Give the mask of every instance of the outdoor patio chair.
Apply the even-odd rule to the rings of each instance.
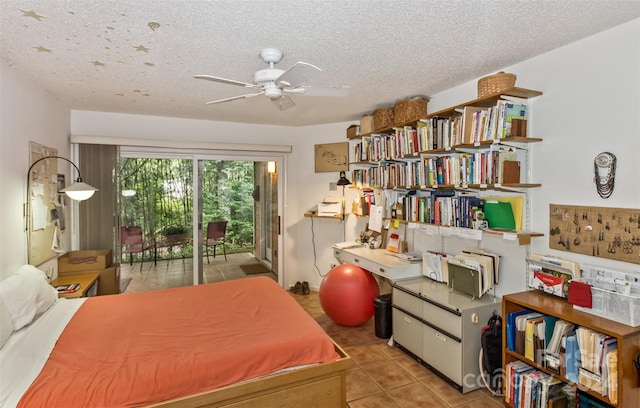
[[[225,259],[227,261],[226,249],[225,245],[226,241],[226,233],[227,221],[215,221],[213,222],[209,222],[207,226],[207,233],[206,238],[204,242],[206,253],[207,258],[207,262],[210,263],[209,258],[209,247],[213,246],[213,255],[215,259],[216,253],[216,248],[219,244],[222,246]]]
[[[129,227],[122,226],[120,230],[121,245],[126,248],[122,251],[123,254],[128,253],[130,260],[130,265],[132,265],[132,257],[134,253],[141,253],[141,259],[140,270],[142,270],[142,266],[144,262],[144,252],[153,249],[153,255],[154,265],[157,265],[157,247],[155,238],[151,238],[145,241],[143,237],[142,228],[139,226],[127,226]]]

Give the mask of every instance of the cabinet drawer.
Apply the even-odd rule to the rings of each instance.
[[[417,356],[422,356],[422,336],[423,324],[417,319],[393,307],[392,312],[392,324],[394,341],[398,343]]]
[[[439,332],[428,326],[423,325],[423,348],[424,352],[423,357],[424,361],[457,384],[462,386],[462,343],[455,340]]]
[[[431,303],[424,301],[426,302],[422,302],[422,309],[421,313],[423,320],[424,320],[450,334],[458,338],[462,338],[462,319],[460,315],[458,315]]]
[[[392,303],[402,309],[416,316],[421,317],[423,316],[423,301],[419,298],[412,295],[396,288],[394,288],[392,293],[393,297],[392,299]]]

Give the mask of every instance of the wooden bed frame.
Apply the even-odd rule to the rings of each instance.
[[[341,358],[332,362],[323,363],[242,382],[186,397],[175,399],[152,405],[159,407],[222,407],[244,408],[285,407],[296,408],[300,407],[335,408],[346,408],[346,370],[351,367],[351,359],[340,346],[334,342],[334,346]]]

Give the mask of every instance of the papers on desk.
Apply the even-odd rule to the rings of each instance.
[[[337,243],[331,246],[337,249],[342,249],[357,248],[362,246],[363,245],[359,243],[354,241],[345,241],[347,242]]]
[[[407,261],[421,261],[422,259],[422,255],[416,252],[407,252],[405,253],[395,253],[394,256],[400,259]]]

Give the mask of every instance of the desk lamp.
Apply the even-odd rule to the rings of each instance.
[[[346,185],[350,185],[351,183],[346,177],[346,172],[344,171],[340,171],[340,175],[339,179],[336,184],[339,186],[342,186],[342,217],[344,220],[345,214],[345,187]]]

